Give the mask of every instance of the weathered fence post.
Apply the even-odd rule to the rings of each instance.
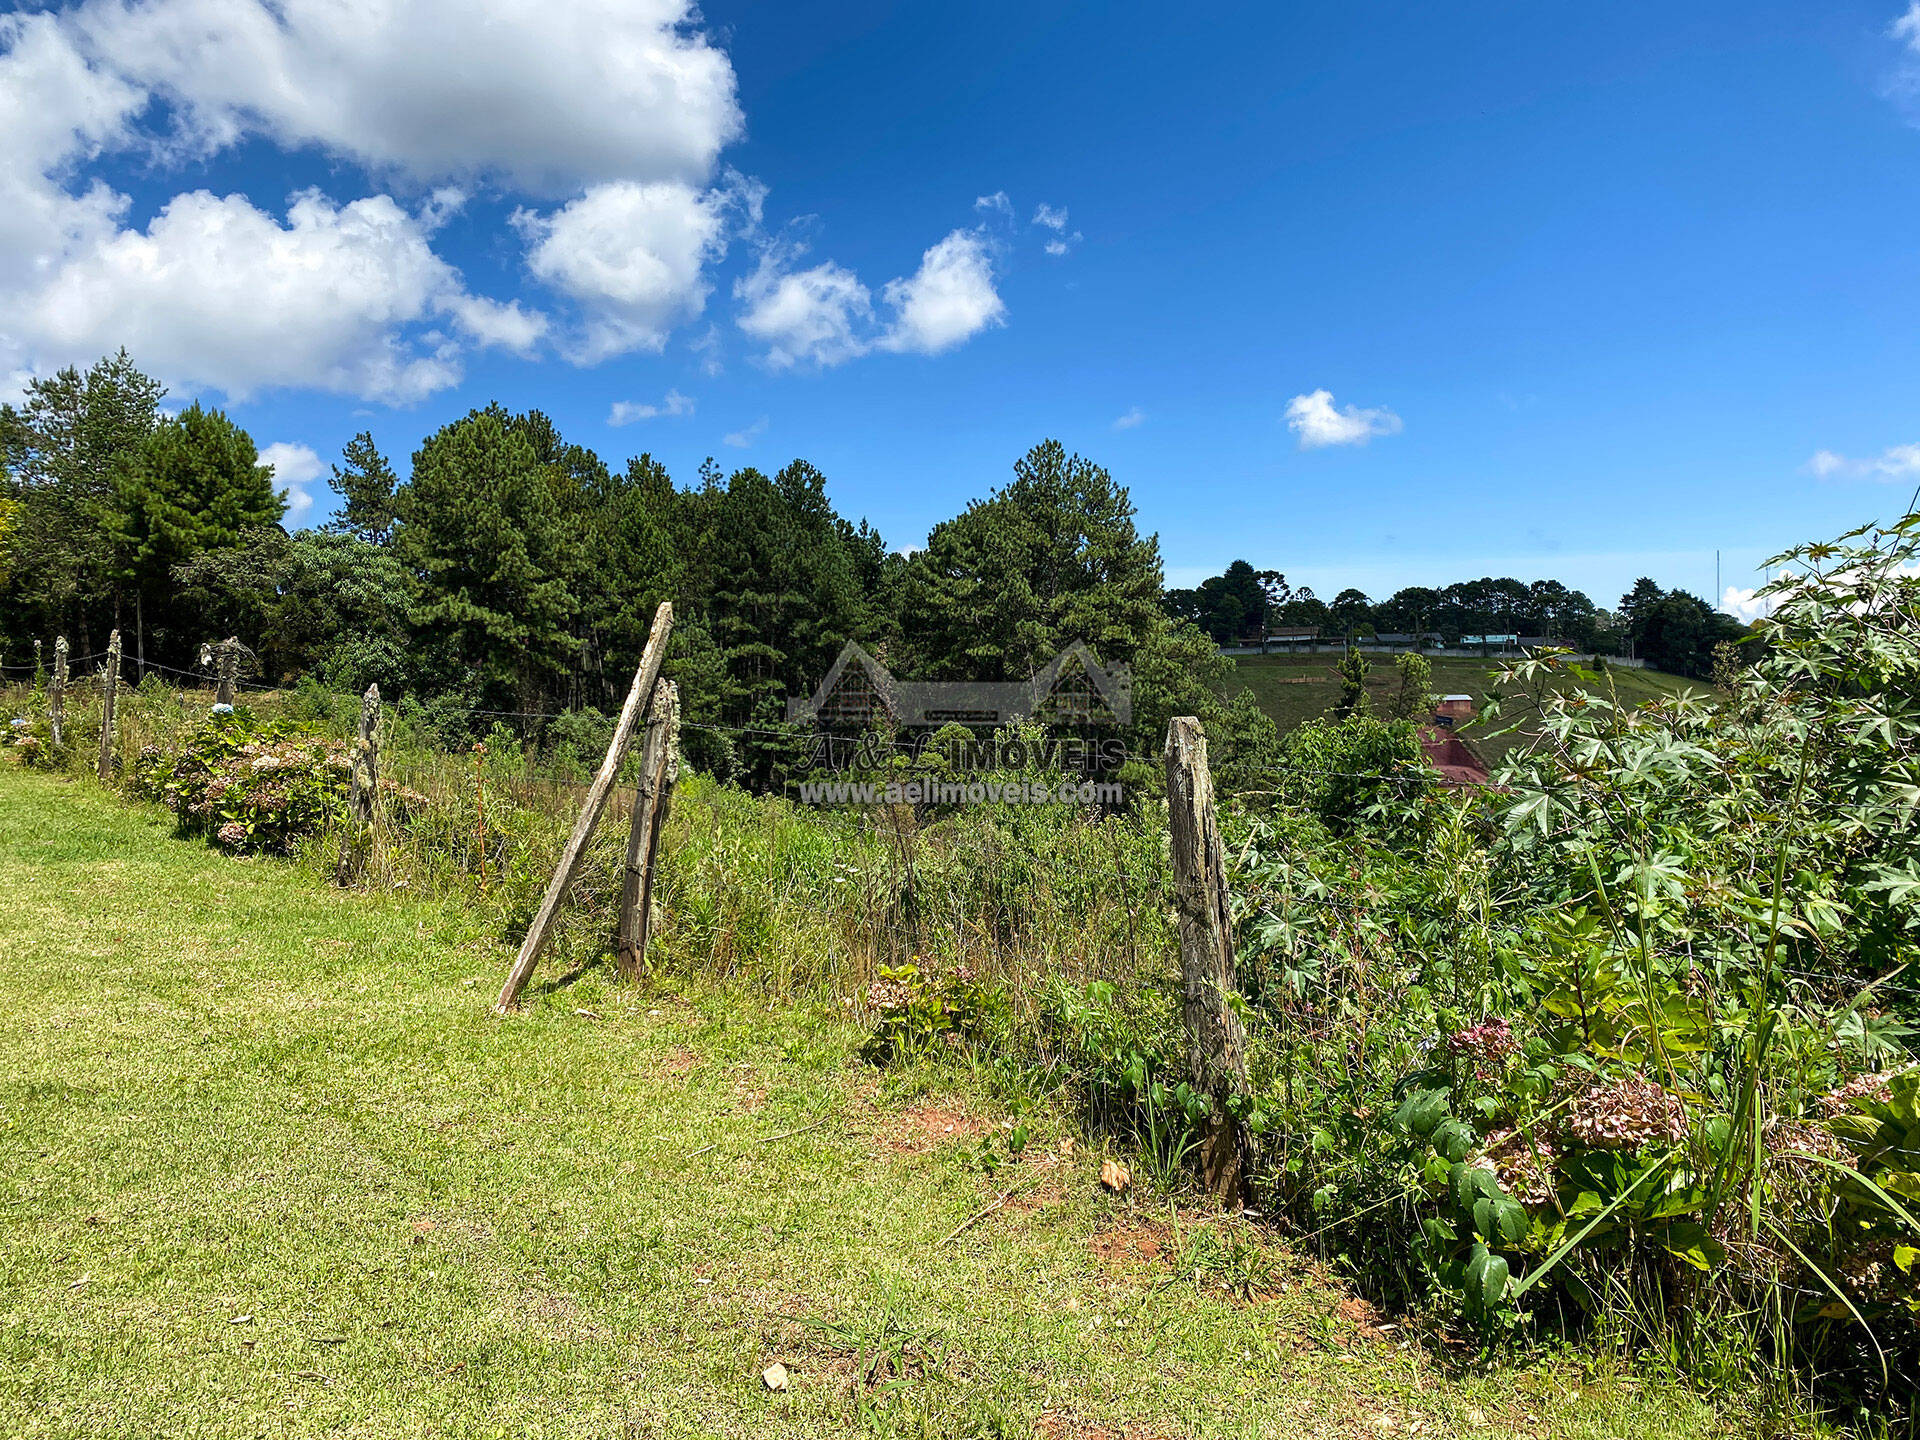
[[[65,636],[56,637],[49,703],[49,711],[53,744],[56,749],[64,746],[65,694],[69,670],[69,646]]]
[[[618,770],[630,744],[636,720],[648,704],[663,661],[672,622],[672,604],[663,602],[657,612],[648,642],[600,768],[590,786],[580,814],[533,923],[495,1005],[497,1014],[511,1011],[527,983],[550,936],[558,910],[568,897],[594,830],[604,810]]]
[[[215,703],[231,707],[234,703],[235,683],[239,667],[240,645],[236,637],[230,637],[215,648],[218,658],[218,680]]]
[[[1201,1140],[1201,1165],[1206,1186],[1227,1204],[1239,1200],[1243,1186],[1238,1124],[1228,1108],[1246,1089],[1245,1035],[1227,1001],[1237,988],[1231,910],[1204,733],[1197,719],[1177,716],[1170,723],[1164,752],[1183,985],[1183,1018],[1189,1041],[1189,1068],[1192,1084],[1212,1098],[1213,1106]]]
[[[116,629],[111,632],[103,675],[102,725],[96,777],[103,783],[110,781],[115,757],[116,703],[121,659],[120,632]]]
[[[349,805],[350,829],[342,844],[337,880],[340,885],[350,885],[360,867],[373,817],[378,783],[378,727],[380,708],[380,695],[376,683],[369,686],[363,697],[356,743],[351,756]]]
[[[630,827],[616,947],[620,972],[632,978],[645,972],[651,917],[651,900],[659,838],[669,811],[672,788],[677,778],[679,717],[677,687],[672,681],[661,681],[656,687],[642,755],[641,771]]]

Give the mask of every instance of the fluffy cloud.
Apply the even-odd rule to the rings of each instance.
[[[41,359],[83,360],[124,344],[147,366],[178,383],[244,397],[265,388],[295,385],[404,404],[455,383],[460,375],[455,336],[433,328],[409,342],[399,328],[438,319],[472,343],[524,346],[540,328],[538,317],[467,294],[454,270],[430,249],[428,225],[384,195],[338,207],[314,190],[293,197],[285,225],[240,196],[194,191],[173,198],[145,230],[126,229],[92,237],[60,261],[14,306],[5,337]]]
[[[1920,477],[1920,444],[1907,444],[1891,447],[1878,456],[1869,458],[1850,458],[1829,450],[1820,450],[1806,462],[1803,470],[1819,479],[1867,479],[1890,483]]]
[[[110,145],[124,144],[131,119],[147,104],[145,92],[88,64],[55,17],[43,13],[0,15],[0,135],[6,138],[0,146],[0,292],[32,280],[48,258],[114,231],[126,206],[126,199],[97,182],[76,196],[54,180]]]
[[[762,361],[777,370],[803,364],[832,366],[875,350],[934,354],[952,348],[988,326],[1004,323],[1005,306],[995,289],[990,245],[978,231],[956,230],[925,252],[915,274],[888,281],[881,298],[895,311],[890,323],[877,329],[871,293],[853,272],[830,261],[800,271],[790,268],[805,247],[775,244],[764,249],[755,270],[735,284],[735,294],[745,305],[737,321],[744,332],[766,346]]]
[[[894,323],[878,342],[883,349],[933,354],[952,348],[987,327],[1004,324],[1005,306],[995,289],[990,250],[985,240],[975,232],[957,229],[926,251],[914,276],[890,281],[882,291],[884,300],[898,311]]]
[[[616,178],[704,180],[743,125],[731,63],[693,24],[698,17],[691,0],[322,0],[96,0],[73,13],[71,24],[92,57],[172,102],[185,143],[209,154],[254,131],[422,178],[477,176],[505,179],[524,191],[560,196],[595,181]]]
[[[318,454],[310,447],[303,444],[277,442],[264,447],[259,453],[260,462],[273,468],[274,479],[287,501],[287,519],[298,523],[314,505],[314,496],[309,486],[323,474],[324,465]]]
[[[1138,428],[1146,418],[1145,412],[1139,406],[1134,406],[1113,421],[1112,428],[1117,431],[1122,431]]]
[[[864,335],[873,315],[870,293],[852,272],[829,261],[800,271],[785,268],[804,251],[801,247],[775,246],[764,250],[753,272],[736,282],[734,295],[745,303],[737,323],[746,334],[765,345],[764,362],[776,370],[803,364],[833,366],[867,352],[871,342]]]
[[[723,216],[735,206],[756,226],[765,187],[731,174],[718,190],[703,189],[722,150],[743,128],[730,61],[700,30],[691,0],[578,0],[563,7],[518,0],[92,0],[64,11],[0,16],[0,372],[38,370],[124,343],[169,382],[242,395],[279,385],[316,387],[400,404],[456,382],[465,350],[485,345],[531,355],[552,328],[541,312],[469,294],[427,238],[465,199],[444,187],[411,214],[378,193],[338,208],[314,196],[296,197],[284,225],[243,196],[176,195],[144,229],[125,228],[128,198],[75,172],[105,152],[145,149],[151,160],[210,155],[256,134],[422,181],[485,177],[531,194],[578,194],[551,216],[521,216],[532,273],[581,306],[565,349],[584,364],[632,349],[659,349],[672,325],[701,312],[709,288],[702,268],[724,251]],[[145,116],[171,126],[158,140],[136,128]]]
[[[519,211],[514,220],[529,242],[528,265],[533,274],[581,303],[586,315],[583,334],[570,344],[573,357],[588,364],[634,349],[661,350],[672,327],[701,313],[710,287],[703,268],[725,250],[725,197],[675,181],[650,183],[617,182],[596,186],[549,217]]]
[[[618,401],[612,405],[607,422],[609,426],[618,427],[641,421],[663,417],[679,417],[693,414],[694,400],[674,389],[670,389],[659,404]]]
[[[1362,409],[1351,405],[1337,410],[1330,391],[1316,388],[1313,392],[1296,396],[1287,405],[1286,416],[1288,425],[1298,436],[1301,450],[1340,445],[1365,445],[1371,438],[1399,433],[1403,427],[1400,417],[1385,408]]]

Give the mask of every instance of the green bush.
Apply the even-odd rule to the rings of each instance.
[[[345,743],[313,734],[290,722],[259,722],[246,708],[212,716],[172,754],[150,745],[139,754],[128,784],[132,794],[164,803],[175,815],[182,833],[205,835],[221,847],[237,852],[289,853],[300,841],[321,833],[344,818],[351,766]]]

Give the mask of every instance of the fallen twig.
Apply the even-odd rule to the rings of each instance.
[[[831,1117],[827,1117],[808,1125],[776,1134],[757,1138],[755,1143],[767,1143],[788,1138],[812,1131],[825,1125]]]
[[[976,1224],[1007,1204],[1014,1196],[1037,1188],[1039,1181],[1034,1181],[1025,1186],[1010,1189],[997,1200],[970,1217],[937,1244],[943,1246],[956,1239]]]

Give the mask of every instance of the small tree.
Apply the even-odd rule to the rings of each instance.
[[[1370,713],[1371,706],[1366,687],[1370,666],[1364,655],[1356,647],[1348,646],[1339,668],[1342,685],[1340,698],[1335,707],[1336,717],[1343,719]]]
[[[1425,656],[1409,651],[1398,656],[1395,661],[1400,683],[1394,710],[1397,719],[1417,719],[1432,712],[1431,665]]]

